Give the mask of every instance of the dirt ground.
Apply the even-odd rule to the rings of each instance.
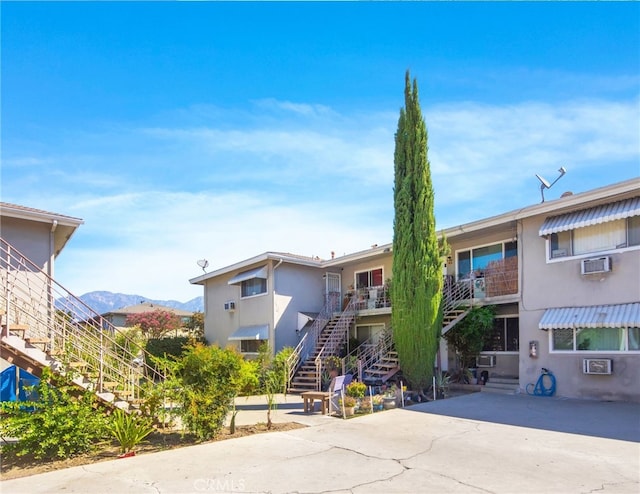
[[[46,472],[103,461],[117,459],[120,453],[117,442],[103,444],[93,452],[63,460],[50,461],[42,460],[35,460],[26,456],[18,458],[7,458],[3,454],[1,468],[1,479],[5,480],[33,475]],[[153,433],[135,448],[135,455],[146,454],[198,444],[193,437],[173,431],[160,431]],[[232,439],[255,434],[298,429],[306,426],[293,422],[287,423],[273,423],[272,428],[268,430],[265,423],[243,426],[237,426],[235,432],[232,436],[228,428],[223,429],[213,441]]]

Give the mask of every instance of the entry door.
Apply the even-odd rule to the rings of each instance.
[[[326,283],[325,290],[325,298],[327,302],[333,300],[335,305],[333,308],[334,312],[339,310],[340,306],[341,296],[341,274],[337,273],[333,273],[327,272],[325,276]]]

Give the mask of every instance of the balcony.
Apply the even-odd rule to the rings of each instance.
[[[443,292],[443,297],[446,301],[455,304],[470,304],[475,300],[513,295],[518,294],[518,258],[515,256],[490,262],[484,270],[478,270],[466,277],[456,281],[454,276],[448,275],[444,277]],[[388,285],[382,285],[348,290],[343,300],[343,310],[351,299],[355,298],[354,309],[359,312],[364,311],[378,311],[389,314],[391,306],[390,291]]]
[[[354,308],[357,311],[381,309],[388,309],[384,312],[389,312],[391,305],[389,289],[388,285],[383,285],[379,286],[375,286],[348,290],[345,295],[343,302],[343,309],[351,299],[355,299]]]

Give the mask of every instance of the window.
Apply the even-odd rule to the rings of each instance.
[[[458,279],[463,279],[468,278],[471,272],[478,271],[482,271],[487,268],[490,262],[517,256],[517,242],[513,241],[500,243],[479,247],[469,250],[457,252],[457,267]]]
[[[484,346],[482,351],[505,352],[519,352],[519,318],[515,317],[496,317],[494,320],[493,329]]]
[[[549,237],[549,258],[554,259],[562,257],[596,253],[640,245],[640,215],[629,218],[611,221],[566,231],[552,233]]]
[[[365,271],[355,273],[356,288],[378,287],[384,285],[383,278],[383,269],[381,268]]]
[[[640,328],[619,328],[597,327],[599,328],[553,329],[551,332],[551,341],[552,351],[618,352],[623,351],[636,351],[640,350]]]
[[[252,339],[250,340],[240,340],[241,353],[258,353],[260,346],[268,340],[258,340]]]
[[[385,328],[385,324],[372,324],[370,325],[357,325],[353,330],[352,328],[351,337],[357,339],[359,344],[366,342],[374,344],[377,344],[380,336]]]
[[[248,297],[265,293],[267,292],[267,280],[263,278],[253,278],[248,280],[242,281],[241,286],[241,297]]]

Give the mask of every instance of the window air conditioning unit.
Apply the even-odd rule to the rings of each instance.
[[[227,311],[235,311],[236,306],[235,305],[235,301],[229,301],[224,303],[224,310]]]
[[[611,271],[611,257],[601,257],[599,258],[583,259],[581,262],[581,275],[607,272]]]
[[[583,373],[586,374],[604,375],[608,375],[612,374],[612,359],[593,359],[587,358],[583,360]]]
[[[485,367],[495,367],[495,356],[493,355],[480,355],[476,357],[476,365],[478,368]]]

